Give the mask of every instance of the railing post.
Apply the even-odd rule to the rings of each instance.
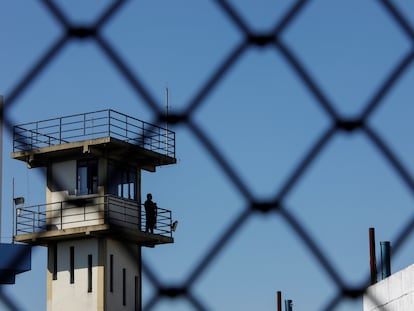
[[[61,230],[63,230],[63,202],[60,202],[60,220]]]
[[[112,136],[111,135],[111,111],[109,108],[108,113],[108,137]]]
[[[32,233],[35,233],[35,216],[33,210],[32,213]]]
[[[30,131],[30,149],[33,149],[33,145],[34,135],[33,131]]]
[[[141,136],[143,137],[141,137],[142,147],[145,148],[145,128],[144,130],[145,126],[145,123],[141,121],[142,132]]]
[[[35,133],[36,135],[35,136],[35,140],[37,144],[38,136],[38,122],[36,122],[36,129]],[[32,139],[32,144],[31,149],[33,149],[33,141]]]
[[[41,229],[40,228],[40,207],[38,204],[37,209],[37,228]]]
[[[169,226],[170,230],[169,228],[170,234],[171,239],[172,237],[172,224],[173,226],[172,221],[172,213],[173,212],[169,211]]]
[[[63,143],[62,142],[62,118],[59,118],[59,144]],[[50,146],[50,143],[49,144]]]
[[[107,194],[104,198],[104,203],[103,201],[104,207],[104,224],[109,223],[110,219],[110,207],[109,209],[110,202],[110,198]]]
[[[122,204],[124,212],[124,223],[126,223],[126,206],[124,202],[122,202]]]
[[[125,136],[128,141],[129,136],[128,138],[128,117],[129,116],[125,115]]]
[[[162,135],[161,133],[161,129],[162,128],[158,127],[158,150],[156,150],[160,152],[162,150],[161,143],[161,139]]]
[[[138,204],[138,227],[139,231],[142,231],[141,225],[142,211],[141,213],[142,209],[141,204]]]

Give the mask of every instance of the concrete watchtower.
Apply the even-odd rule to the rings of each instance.
[[[28,168],[45,167],[47,171],[46,200],[44,204],[29,206],[17,206],[15,241],[35,245],[42,245],[48,247],[47,292],[47,310],[141,310],[141,247],[175,242],[172,236],[173,227],[171,211],[157,208],[156,228],[152,234],[145,231],[145,212],[141,203],[141,170],[155,172],[157,166],[175,164],[175,133],[163,128],[111,110],[105,110],[29,123],[15,126],[12,158],[26,162]]]

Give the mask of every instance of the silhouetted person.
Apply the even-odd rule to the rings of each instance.
[[[154,228],[156,224],[157,208],[156,204],[152,200],[152,196],[149,192],[149,194],[147,194],[147,199],[144,204],[145,209],[146,213],[146,232],[154,233]]]

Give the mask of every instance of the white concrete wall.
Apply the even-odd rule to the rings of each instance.
[[[70,311],[77,310],[98,310],[98,239],[87,239],[83,240],[61,242],[57,244],[57,252],[58,256],[57,263],[58,272],[57,273],[57,280],[51,280],[50,275],[48,278],[48,310]],[[92,292],[88,292],[88,255],[91,253],[93,266],[92,273]],[[74,265],[75,269],[74,276],[74,283],[70,284],[70,247],[74,246]]]
[[[410,311],[414,310],[414,264],[404,269],[395,273],[389,277],[369,287],[363,299],[363,311],[378,311],[382,310],[393,311]]]
[[[107,268],[105,271],[106,285],[106,310],[135,310],[135,276],[139,276],[139,262],[137,258],[138,245],[130,245],[126,248],[133,254],[133,256],[126,250],[123,244],[115,240],[107,240],[107,258],[106,256]],[[114,257],[113,286],[113,292],[110,292],[109,283],[110,278],[109,269],[110,256],[112,253]],[[123,269],[126,268],[126,306],[123,305]]]
[[[52,280],[53,254],[49,251],[48,262],[47,293],[48,298],[47,307],[47,311],[100,310],[135,310],[136,289],[135,282],[135,277],[140,277],[139,269],[138,246],[130,244],[125,248],[123,243],[110,239],[89,238],[70,241],[59,242],[57,245],[57,280]],[[74,283],[70,284],[70,247],[74,247],[75,264]],[[88,292],[88,255],[91,254],[93,262],[92,275],[92,292]],[[113,290],[110,292],[110,255],[113,254]],[[123,303],[123,269],[126,269],[125,290],[126,297],[125,306]]]

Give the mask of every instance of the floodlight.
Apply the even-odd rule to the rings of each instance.
[[[178,225],[178,221],[174,221],[171,226],[172,231],[175,232]]]
[[[19,205],[24,204],[25,200],[24,197],[17,197],[12,200],[14,200],[14,204],[17,205]]]

